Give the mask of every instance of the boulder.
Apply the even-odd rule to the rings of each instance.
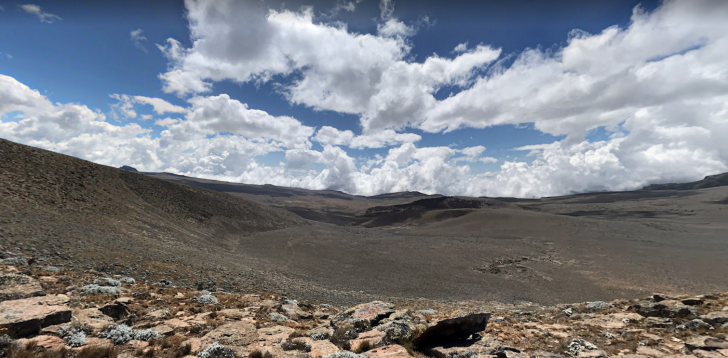
[[[394,321],[378,326],[377,330],[384,333],[384,337],[383,338],[384,342],[390,344],[398,342],[401,340],[407,340],[411,339],[414,335],[415,331],[417,327],[411,323],[406,321]],[[426,326],[422,325],[423,331]]]
[[[66,305],[69,300],[68,296],[62,295],[52,295],[48,296],[35,297],[17,300],[0,302],[0,329],[5,329],[8,335],[15,338],[20,338],[38,334],[43,327],[69,322],[72,316],[72,310]]]
[[[370,347],[378,347],[383,345],[386,334],[385,332],[378,330],[372,330],[370,331],[364,332],[358,335],[356,339],[349,341],[352,352],[353,351],[359,350],[360,345],[365,342],[368,342]]]
[[[672,300],[665,300],[658,303],[654,302],[644,301],[640,302],[634,306],[636,312],[645,317],[657,317],[670,318],[696,316],[698,312],[695,307],[686,305],[681,302]]]
[[[369,358],[411,358],[411,357],[405,348],[400,345],[393,344],[386,346],[367,351],[361,354]]]
[[[478,313],[476,314],[470,314],[455,318],[447,319],[438,322],[435,325],[428,328],[418,337],[413,342],[414,346],[421,349],[432,347],[448,343],[466,340],[475,333],[485,331],[490,314],[486,313]]]
[[[338,347],[329,341],[325,340],[320,340],[318,341],[312,341],[310,344],[311,350],[307,353],[313,358],[317,358],[325,356],[336,353],[342,351]]]
[[[685,342],[686,346],[692,350],[697,349],[709,350],[724,349],[728,349],[728,342],[722,339],[709,336],[699,336],[688,340]]]
[[[357,328],[357,331],[365,331],[370,327],[378,324],[383,319],[394,313],[394,304],[378,301],[374,301],[356,306],[334,316],[331,320],[331,325],[335,327],[343,326],[348,324]]]
[[[0,302],[27,298],[41,296],[45,295],[45,292],[41,286],[40,282],[34,278],[29,276],[18,274],[4,272],[0,274]]]
[[[72,313],[73,313],[73,320],[78,322],[84,324],[91,326],[94,330],[94,334],[97,334],[110,325],[114,323],[114,320],[110,317],[102,313],[99,309],[93,308],[86,309],[74,309]]]
[[[302,319],[310,319],[314,316],[312,314],[303,310],[295,302],[290,304],[285,304],[281,306],[281,310],[285,313],[285,315],[291,319],[295,320]]]
[[[258,336],[255,325],[247,320],[236,321],[222,325],[216,328],[202,337],[203,344],[210,344],[217,342],[224,346],[246,346],[258,340]]]

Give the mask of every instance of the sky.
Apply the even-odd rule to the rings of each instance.
[[[635,190],[649,184],[690,181],[728,170],[728,2],[720,0],[608,1],[470,1],[360,0],[272,1],[264,0],[110,1],[0,1],[0,137],[110,166],[130,165],[143,172],[164,172],[235,182],[337,190],[360,195],[407,191],[453,195],[530,198],[596,191]]]

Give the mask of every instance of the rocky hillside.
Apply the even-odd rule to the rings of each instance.
[[[210,252],[227,252],[226,246],[253,234],[306,224],[304,220],[292,213],[268,207],[251,201],[210,190],[178,184],[129,171],[109,167],[0,139],[0,243],[17,248],[28,247],[50,257],[73,259],[75,264],[90,267],[153,267],[168,274],[199,276],[194,266],[220,264],[211,259]],[[175,262],[180,262],[180,269],[173,269],[168,266]]]
[[[324,302],[302,302],[260,292],[234,294],[222,291],[209,291],[176,285],[166,280],[152,282],[121,276],[109,277],[92,270],[83,272],[50,266],[16,254],[4,253],[0,271],[0,357],[88,358],[93,357],[188,357],[389,358],[429,357],[444,358],[484,357],[517,358],[679,357],[728,358],[728,293],[675,298],[657,294],[642,299],[587,302],[546,307],[536,306],[526,310],[491,310],[486,312],[458,310],[458,304],[427,307],[404,306],[377,301],[350,307],[336,307]]]

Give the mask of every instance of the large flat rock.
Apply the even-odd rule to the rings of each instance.
[[[69,298],[65,295],[53,295],[49,296],[35,297],[17,300],[5,301],[0,303],[0,330],[14,338],[20,338],[38,334],[43,327],[69,322],[72,316],[72,311],[67,305]]]
[[[0,302],[40,296],[46,295],[39,281],[32,277],[24,275],[4,272],[0,274]]]

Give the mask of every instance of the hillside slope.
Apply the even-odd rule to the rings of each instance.
[[[131,262],[162,265],[174,261],[194,261],[195,255],[225,247],[232,241],[254,234],[299,225],[306,225],[304,220],[294,214],[265,206],[251,201],[210,190],[178,184],[132,172],[100,165],[75,158],[15,143],[0,139],[0,239],[12,239],[12,245],[27,245],[52,254],[56,251],[69,251],[75,257],[90,265],[95,260],[110,265],[132,266]]]

